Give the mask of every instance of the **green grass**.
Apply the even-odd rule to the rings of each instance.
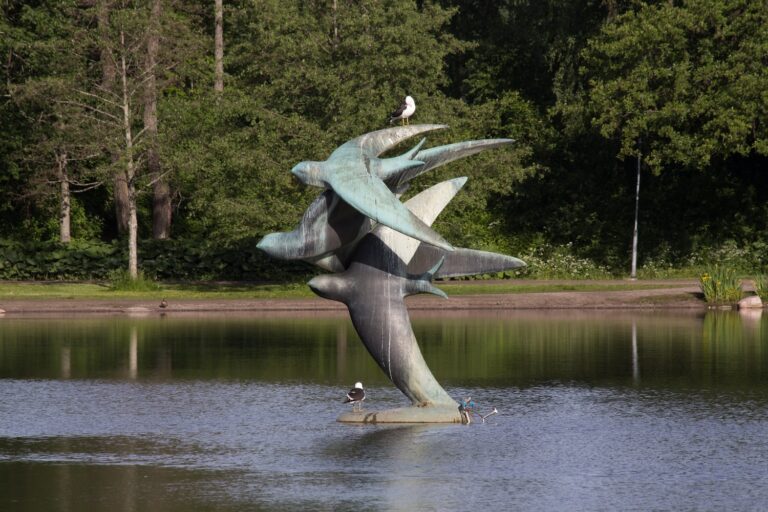
[[[102,300],[119,299],[157,299],[161,298],[174,299],[268,299],[311,298],[315,296],[305,283],[283,284],[221,283],[216,282],[174,283],[158,282],[156,290],[134,290],[114,289],[111,283],[65,282],[0,282],[0,300],[19,299],[29,300],[64,299]],[[608,281],[591,281],[587,283],[538,283],[532,280],[521,283],[512,281],[490,282],[440,282],[434,283],[450,296],[481,294],[503,294],[572,291],[606,291],[639,290],[676,287],[667,283],[639,283]]]
[[[443,283],[438,281],[435,284],[449,295],[499,294],[534,293],[573,291],[586,292],[643,290],[680,287],[686,285],[671,285],[667,283],[659,283],[655,284],[607,281],[592,281],[581,283],[568,282],[564,283],[538,283],[534,281],[528,281],[523,284],[510,281],[487,283],[471,281],[466,284]]]

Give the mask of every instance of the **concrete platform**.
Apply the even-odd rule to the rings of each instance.
[[[462,418],[458,409],[458,404],[455,406],[435,406],[417,407],[415,406],[374,411],[374,410],[353,411],[342,414],[337,418],[337,422],[348,423],[382,424],[401,423],[451,423],[462,424]]]

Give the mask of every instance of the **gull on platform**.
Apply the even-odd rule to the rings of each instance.
[[[392,112],[389,120],[390,124],[399,119],[403,125],[409,124],[409,119],[414,113],[416,109],[415,102],[413,98],[409,95],[405,97],[405,98],[399,107]]]
[[[356,382],[354,386],[347,394],[345,399],[342,403],[352,403],[353,409],[354,410],[360,411],[362,407],[362,403],[365,399],[365,392],[363,386],[361,382]]]

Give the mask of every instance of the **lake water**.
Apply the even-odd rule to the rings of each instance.
[[[437,426],[350,426],[334,420],[349,407],[341,403],[347,389],[358,379],[367,386],[369,409],[408,405],[366,353],[345,315],[206,316],[46,318],[0,318],[0,511],[109,511],[392,510],[396,511],[489,510],[543,511],[554,510],[765,510],[768,505],[768,314],[743,316],[739,313],[507,312],[487,314],[452,312],[450,316],[415,315],[412,322],[427,362],[440,382],[456,398],[471,395],[481,411],[500,410],[484,424]]]

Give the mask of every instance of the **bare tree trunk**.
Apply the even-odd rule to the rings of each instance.
[[[215,0],[215,79],[214,90],[217,92],[223,92],[224,85],[223,80],[224,76],[223,65],[224,46],[223,37],[223,0]]]
[[[115,204],[116,222],[119,235],[124,235],[128,230],[128,220],[129,197],[128,185],[123,172],[121,170],[120,172],[116,172],[113,178],[113,199]]]
[[[334,51],[338,49],[339,39],[337,16],[338,7],[337,4],[337,0],[333,0],[332,7],[332,17],[333,33],[332,44]]]
[[[99,0],[97,7],[97,22],[101,45],[100,50],[100,59],[102,74],[102,86],[110,89],[114,85],[116,74],[116,69],[112,54],[108,47],[109,35],[108,29],[109,25],[110,9],[110,0]]]
[[[171,205],[169,188],[163,177],[158,150],[157,134],[158,130],[157,108],[156,63],[159,47],[159,20],[161,13],[161,0],[153,0],[151,8],[150,28],[147,40],[146,71],[147,75],[144,92],[144,128],[149,141],[149,145],[147,153],[147,162],[149,175],[153,182],[153,219],[152,223],[153,239],[166,239],[170,237],[171,221]]]
[[[131,117],[130,98],[128,93],[127,74],[127,67],[125,53],[125,39],[124,34],[121,30],[120,37],[121,47],[121,65],[120,74],[122,89],[122,113],[125,144],[125,165],[124,178],[128,191],[128,208],[129,262],[128,266],[129,274],[132,279],[138,279],[138,274],[137,236],[138,226],[136,208],[135,166],[134,159],[133,139],[131,127]]]
[[[97,23],[101,42],[100,57],[102,76],[102,86],[104,90],[111,91],[114,86],[117,72],[113,54],[109,47],[109,30],[110,0],[99,0],[97,7]],[[118,234],[123,235],[128,231],[129,218],[128,203],[128,184],[122,171],[117,171],[113,178],[113,193]],[[119,161],[119,155],[112,154],[113,163]]]
[[[70,184],[67,172],[67,153],[62,153],[56,155],[58,179],[60,184],[60,242],[66,244],[71,242],[71,203]]]

